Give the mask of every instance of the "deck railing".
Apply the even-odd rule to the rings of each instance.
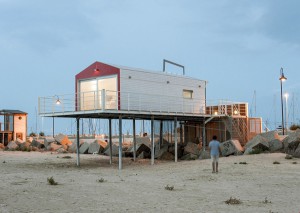
[[[44,115],[58,113],[69,113],[81,111],[117,111],[127,111],[152,112],[190,114],[209,115],[223,115],[227,112],[223,110],[223,106],[232,105],[232,109],[237,104],[229,101],[214,101],[202,99],[188,99],[181,97],[148,94],[120,92],[105,90],[99,90],[101,91],[84,92],[76,94],[68,94],[43,97],[39,97],[39,114],[43,116]],[[220,106],[217,110],[216,114],[216,106]]]

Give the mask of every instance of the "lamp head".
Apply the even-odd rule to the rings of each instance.
[[[58,105],[62,104],[61,103],[60,99],[59,99],[58,95],[55,95],[56,97],[57,98],[55,103]]]
[[[284,76],[283,69],[282,67],[280,70],[280,76],[279,80],[282,81],[284,81],[288,79]]]

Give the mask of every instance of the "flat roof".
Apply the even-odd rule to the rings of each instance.
[[[2,109],[1,111],[0,109],[0,114],[28,114],[28,113],[18,110],[12,110],[6,109]]]

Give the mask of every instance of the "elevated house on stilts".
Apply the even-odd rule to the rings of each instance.
[[[77,124],[77,147],[79,147],[79,125],[80,119],[87,118],[104,118],[109,120],[109,137],[110,149],[112,146],[111,123],[112,119],[119,119],[119,169],[122,169],[122,119],[128,119],[132,120],[133,128],[133,136],[134,151],[136,146],[135,139],[135,122],[140,119],[151,121],[151,164],[154,164],[154,152],[155,148],[154,139],[154,121],[159,121],[160,127],[160,132],[159,137],[161,142],[163,139],[163,121],[169,121],[173,123],[175,131],[173,133],[171,141],[175,144],[175,163],[177,160],[177,147],[178,143],[185,143],[190,141],[199,140],[205,148],[208,140],[214,134],[218,135],[221,140],[233,139],[238,138],[243,144],[251,137],[256,134],[261,132],[261,119],[252,119],[248,118],[248,114],[247,103],[237,103],[225,101],[208,102],[206,95],[206,91],[207,81],[193,78],[182,75],[176,75],[164,72],[157,72],[128,67],[105,64],[100,62],[95,62],[79,73],[75,77],[75,93],[70,95],[58,95],[47,97],[39,97],[39,115],[46,117],[53,117],[76,118]],[[80,164],[79,157],[79,153],[77,153],[77,164]],[[134,152],[134,161],[136,157]]]

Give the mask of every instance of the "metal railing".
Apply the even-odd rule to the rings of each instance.
[[[42,115],[58,113],[69,113],[81,111],[100,111],[111,110],[147,112],[176,113],[184,114],[215,115],[215,106],[219,106],[218,111],[218,115],[226,114],[222,108],[225,104],[234,103],[227,101],[210,101],[203,99],[187,99],[182,97],[161,95],[134,93],[121,92],[106,90],[101,90],[99,91],[84,92],[76,94],[71,94],[59,95],[44,97],[39,97],[39,114]]]

